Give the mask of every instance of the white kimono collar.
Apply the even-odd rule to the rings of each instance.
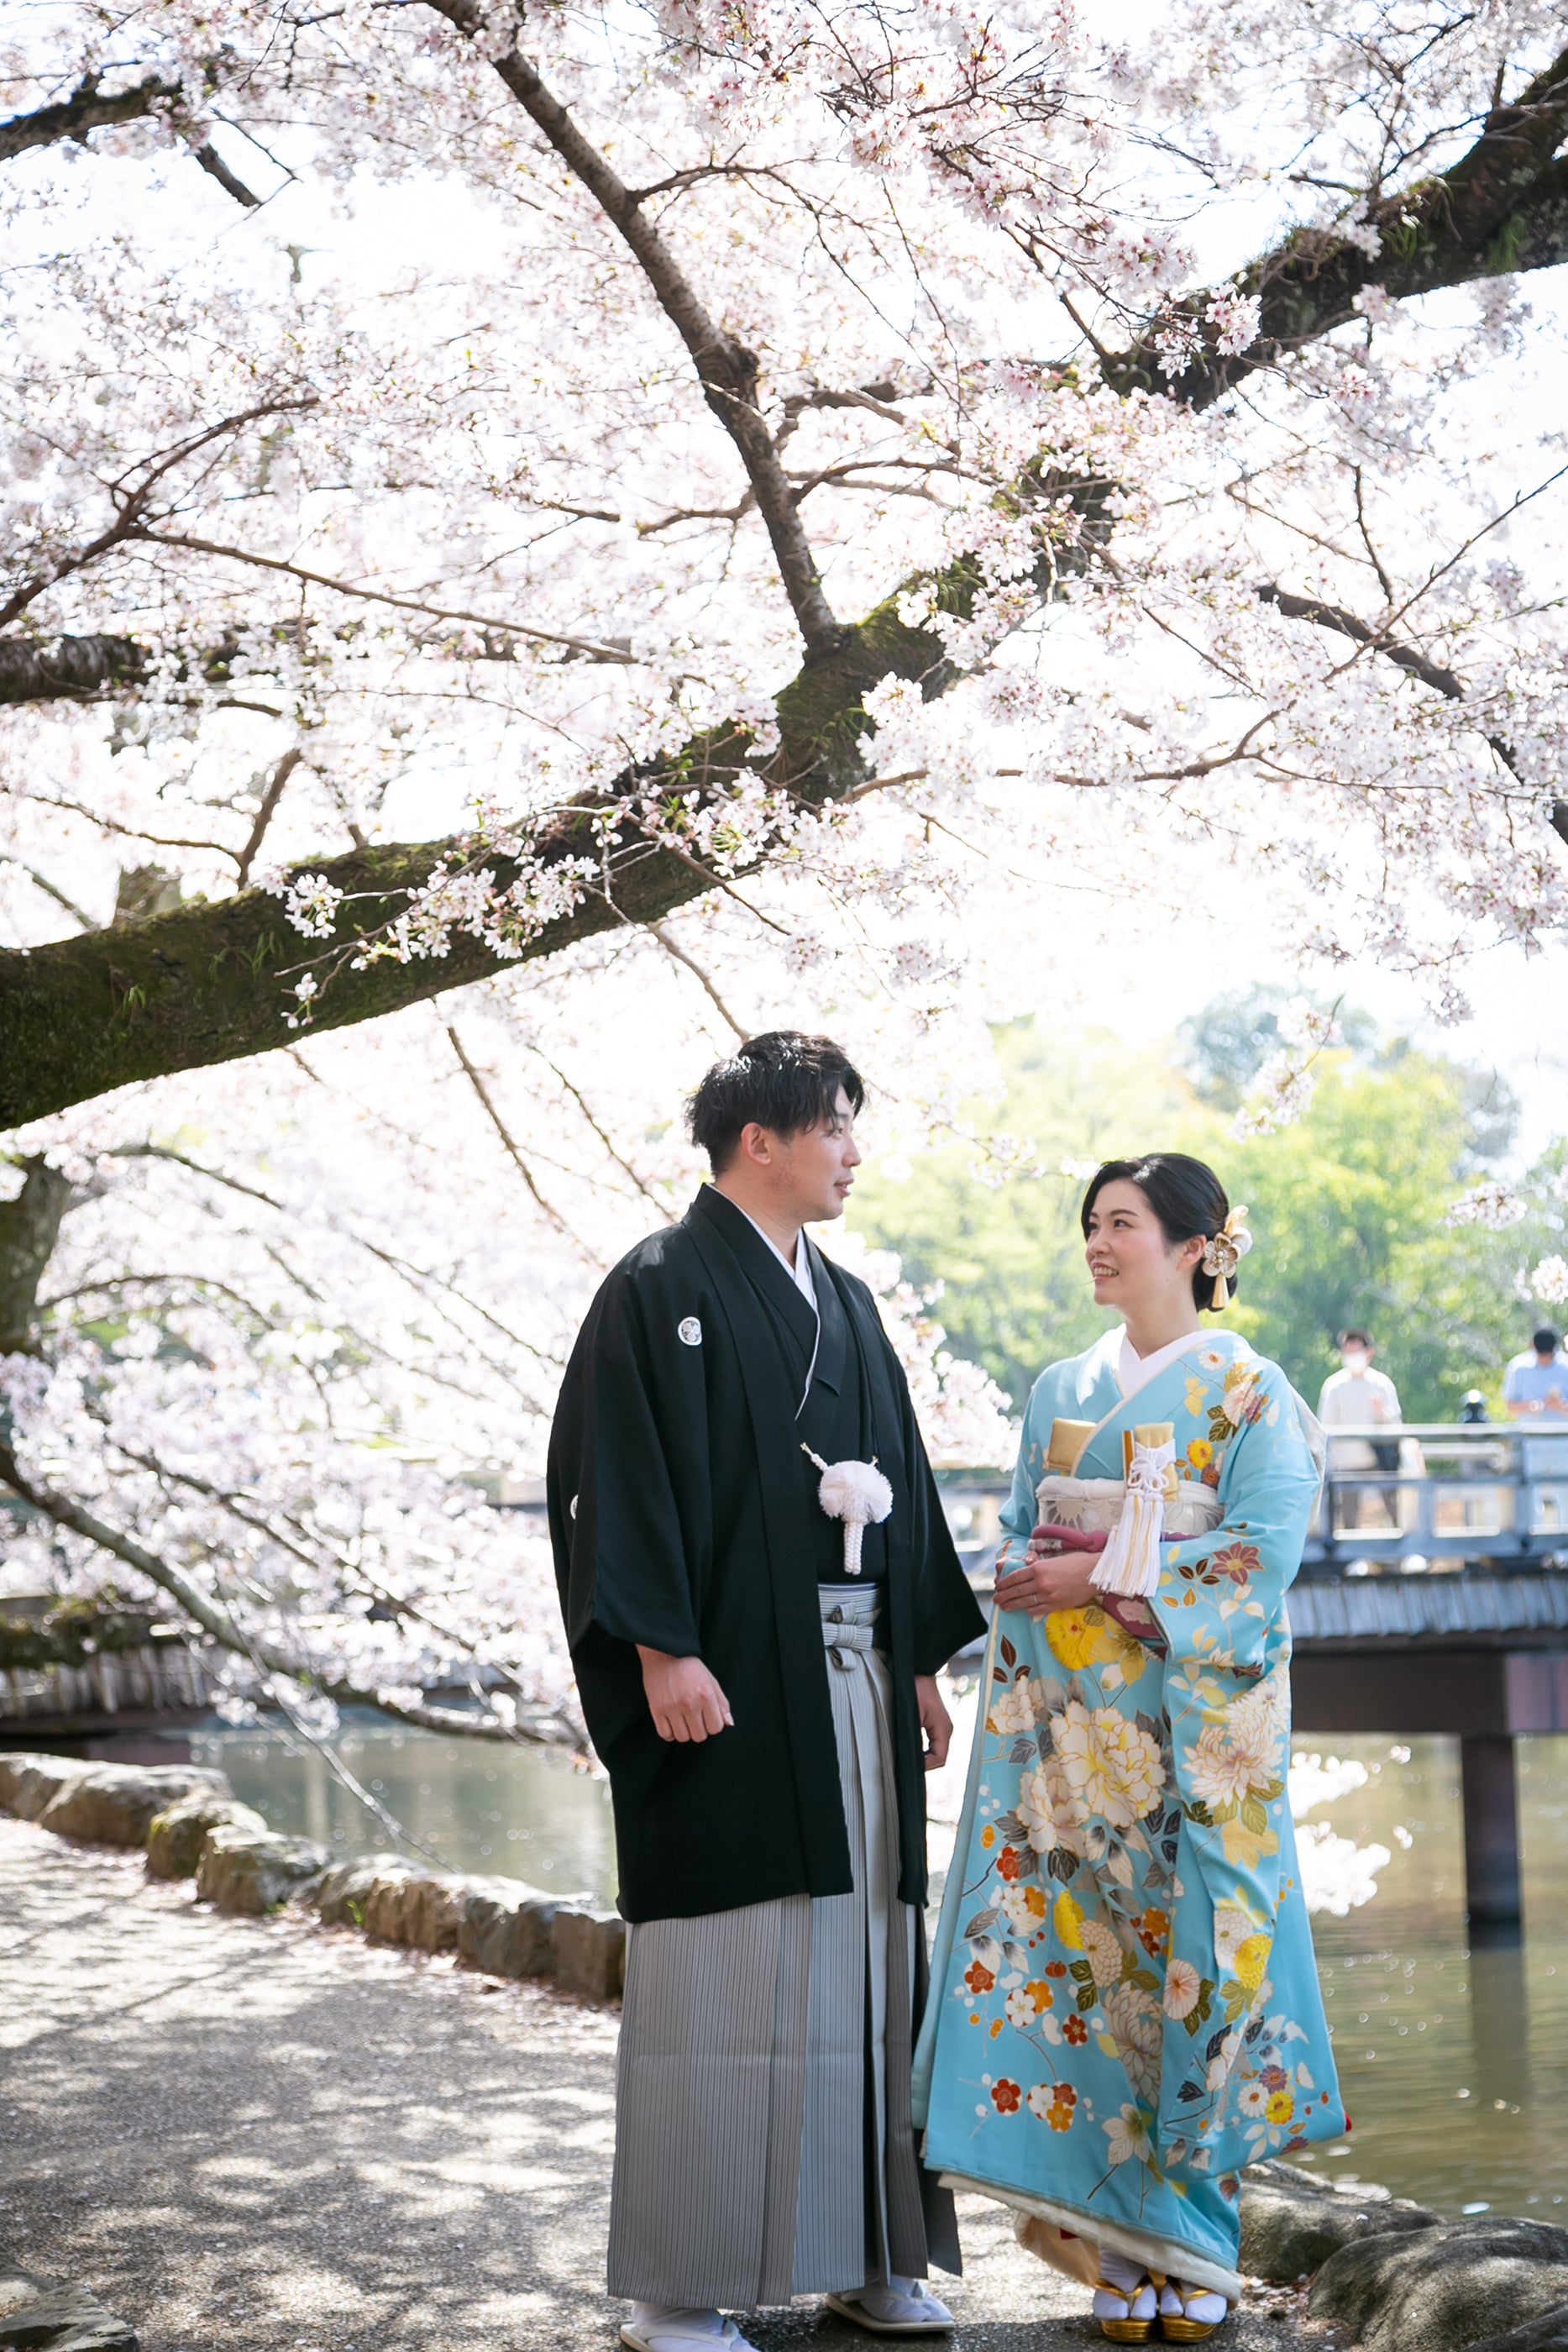
[[[1124,1326],[1119,1335],[1119,1349],[1113,1370],[1123,1399],[1126,1400],[1156,1377],[1206,1335],[1197,1328],[1144,1357],[1134,1352]]]

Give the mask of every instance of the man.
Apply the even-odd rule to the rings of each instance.
[[[1403,1417],[1396,1388],[1388,1376],[1373,1369],[1374,1343],[1367,1331],[1354,1328],[1340,1335],[1341,1370],[1325,1380],[1319,1398],[1318,1417],[1326,1431],[1347,1427],[1399,1426]],[[1331,1440],[1330,1472],[1393,1471],[1399,1466],[1398,1442],[1341,1438]],[[1369,1524],[1364,1510],[1374,1498],[1373,1489],[1352,1489],[1346,1499],[1343,1525],[1356,1528]],[[1376,1499],[1389,1526],[1397,1525],[1394,1494],[1377,1489]]]
[[[1502,1392],[1505,1404],[1511,1419],[1549,1425],[1568,1424],[1568,1370],[1560,1353],[1560,1334],[1551,1327],[1542,1327],[1533,1333],[1531,1349],[1511,1359],[1505,1371]]]
[[[984,1629],[946,1528],[904,1381],[865,1286],[822,1257],[801,1229],[841,1216],[860,1158],[852,1133],[864,1087],[842,1051],[827,1039],[774,1031],[708,1072],[689,1105],[689,1129],[714,1171],[681,1223],[640,1244],[605,1280],[573,1349],[551,1434],[549,1509],[567,1628],[589,1729],[611,1778],[628,1947],[607,2284],[634,2305],[622,2336],[637,2352],[676,2352],[717,2339],[748,2352],[723,2313],[826,2291],[836,2310],[877,2332],[937,2332],[951,2316],[921,2283],[929,2259],[959,2268],[950,2200],[919,2167],[910,2119],[910,2052],[925,1985],[924,1769],[941,1766],[952,1728],[934,1681],[940,1665]],[[892,1487],[891,1511],[863,1529],[859,1575],[847,1575],[845,1529],[818,1501],[826,1465],[876,1465]]]

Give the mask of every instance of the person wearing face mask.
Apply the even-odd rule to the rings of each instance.
[[[1327,1378],[1321,1391],[1317,1415],[1325,1430],[1377,1426],[1397,1429],[1404,1416],[1394,1381],[1373,1367],[1374,1342],[1365,1329],[1346,1329],[1339,1341],[1342,1369]],[[1375,1440],[1336,1436],[1332,1445],[1332,1466],[1334,1471],[1394,1471],[1399,1467],[1399,1439]],[[1353,1489],[1343,1500],[1343,1523],[1351,1527],[1398,1523],[1391,1493]]]
[[[1285,1784],[1290,1727],[1288,1590],[1299,1566],[1320,1481],[1322,1436],[1280,1367],[1199,1316],[1225,1311],[1251,1238],[1211,1168],[1165,1151],[1102,1166],[1080,1210],[1095,1303],[1120,1319],[1085,1353],[1047,1367],[1030,1392],[1004,1529],[973,1757],[932,1963],[932,1989],[915,2058],[915,2116],[925,2127],[925,2159],[948,2183],[1010,2207],[1025,2248],[1093,2290],[1093,2315],[1111,2341],[1194,2343],[1212,2334],[1239,2296],[1239,2196],[1243,2168],[1339,2136],[1346,2125],[1322,2002]]]

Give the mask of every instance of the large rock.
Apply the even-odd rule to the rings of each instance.
[[[330,1864],[331,1855],[311,1841],[266,1832],[257,1834],[239,1827],[220,1827],[208,1833],[202,1848],[196,1876],[196,1895],[227,1914],[258,1916],[272,1912],[293,1896],[308,1893]]]
[[[149,1826],[146,1841],[146,1867],[150,1876],[169,1879],[195,1875],[207,1835],[219,1827],[235,1827],[252,1836],[267,1833],[267,1824],[256,1811],[236,1801],[204,1788],[191,1793],[155,1815]]]
[[[412,1948],[441,1953],[456,1948],[465,1902],[476,1882],[460,1874],[434,1872],[395,1856],[367,1856],[340,1864],[329,1870],[312,1897],[325,1925],[355,1925],[373,1938]]]
[[[1480,2344],[1471,2348],[1471,2352],[1568,2352],[1568,2304],[1563,2304],[1515,2329],[1511,2329],[1504,2335],[1487,2338]]]
[[[473,1967],[497,1976],[521,1979],[551,1975],[555,1965],[554,1926],[559,1907],[555,1899],[514,1880],[472,1881],[458,1931],[457,1946],[461,1957]]]
[[[411,1948],[434,1953],[455,1950],[470,1883],[461,1875],[402,1865],[379,1874],[365,1906],[364,1928],[371,1937]]]
[[[20,1818],[35,1822],[65,1786],[89,1769],[82,1760],[41,1754],[22,1753],[0,1757],[0,1804]]]
[[[90,1764],[59,1790],[38,1818],[40,1827],[73,1840],[122,1847],[144,1847],[152,1819],[174,1803],[195,1791],[231,1800],[230,1783],[221,1772],[190,1766],[133,1767]]]
[[[358,1857],[329,1868],[311,1895],[311,1901],[326,1926],[364,1927],[371,1896],[377,1885],[389,1874],[406,1873],[412,1866],[385,1856]]]
[[[138,2339],[129,2323],[113,2315],[86,2289],[54,2283],[0,2263],[0,2347],[10,2352],[138,2352]]]
[[[585,2000],[602,2001],[619,1997],[624,1982],[625,1924],[618,1914],[563,1905],[556,1909],[553,1925],[553,1972],[557,1990]]]
[[[1357,2184],[1340,2185],[1282,2161],[1271,2160],[1248,2168],[1241,2179],[1239,2268],[1243,2273],[1266,2281],[1288,2284],[1317,2270],[1338,2248],[1366,2237],[1421,2229],[1437,2223],[1439,2215],[1409,2200],[1391,2198],[1385,2189]]]
[[[1401,2234],[1367,2237],[1341,2248],[1322,2264],[1309,2293],[1309,2316],[1345,2325],[1364,2352],[1467,2352],[1469,2347],[1499,2352],[1544,2352],[1563,2336],[1560,2307],[1568,2305],[1568,2228],[1486,2215]]]

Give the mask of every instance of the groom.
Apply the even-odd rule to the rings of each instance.
[[[773,1031],[709,1071],[688,1106],[690,1132],[714,1171],[682,1222],[644,1240],[610,1274],[592,1305],[569,1365],[550,1441],[549,1511],[563,1608],[585,1716],[613,1791],[622,1913],[632,1922],[620,2057],[608,2289],[633,2302],[622,2339],[637,2352],[681,2352],[718,2340],[749,2352],[721,2308],[748,2309],[821,2291],[841,2314],[879,2332],[940,2332],[951,2316],[921,2284],[930,2259],[959,2268],[950,2200],[920,2168],[910,2123],[910,2052],[925,1986],[924,1772],[944,1762],[951,1729],[934,1676],[984,1626],[946,1528],[904,1378],[866,1286],[820,1254],[802,1228],[841,1216],[860,1159],[852,1133],[864,1086],[830,1039]],[[893,1487],[891,1513],[866,1529],[859,1574],[846,1574],[845,1529],[820,1506],[821,1465],[876,1463]]]

